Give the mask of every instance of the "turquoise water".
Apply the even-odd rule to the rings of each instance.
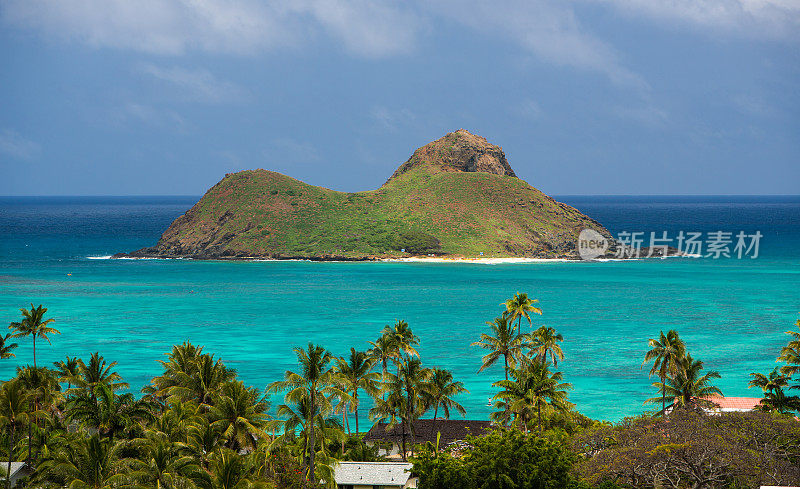
[[[159,372],[158,362],[173,344],[191,339],[236,368],[245,382],[262,388],[295,365],[291,347],[316,342],[341,355],[352,346],[365,349],[384,325],[405,318],[423,341],[420,350],[425,364],[449,368],[471,393],[461,398],[470,418],[486,418],[492,382],[502,376],[500,367],[476,374],[483,351],[470,345],[502,309],[498,304],[519,290],[539,299],[544,315],[534,318],[534,327],[543,324],[557,328],[564,336],[565,361],[558,364],[574,387],[570,397],[580,411],[595,418],[614,420],[643,411],[642,402],[655,393],[640,363],[649,339],[663,329],[678,329],[693,355],[723,375],[718,384],[726,395],[754,396],[759,393],[747,389],[749,372],[770,370],[799,312],[800,260],[794,250],[800,239],[800,198],[737,198],[733,199],[566,197],[562,199],[601,221],[612,231],[762,231],[759,259],[680,259],[593,263],[559,262],[516,265],[274,262],[204,262],[177,260],[125,260],[87,259],[153,244],[164,227],[193,203],[193,198],[0,199],[0,315],[6,323],[17,319],[19,306],[45,303],[62,334],[36,350],[41,365],[72,355],[88,357],[94,350],[119,363],[118,369],[136,390]],[[0,361],[0,379],[10,377],[17,365],[31,361],[30,341],[22,340],[15,359]]]

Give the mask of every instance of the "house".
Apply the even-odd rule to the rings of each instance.
[[[749,412],[757,409],[760,404],[761,398],[736,397],[711,396],[703,399],[703,404],[699,403],[697,399],[693,399],[693,404],[701,409],[707,414],[719,414],[729,412]],[[670,414],[679,400],[677,398],[672,406],[668,405],[665,413]],[[711,403],[711,406],[707,405],[707,401]]]
[[[716,406],[714,407],[703,408],[705,412],[712,414],[717,414],[725,412],[747,412],[755,410],[760,404],[761,398],[737,397],[732,397],[712,396],[712,397],[705,398]]]
[[[20,479],[31,474],[24,462],[11,462],[10,478],[10,486],[13,488]],[[8,461],[0,461],[0,480],[2,483],[0,486],[5,487],[7,478],[6,478],[5,474],[8,469]]]
[[[481,435],[491,430],[491,422],[482,420],[453,420],[437,418],[438,419],[420,419],[413,422],[413,431],[406,427],[406,450],[410,451],[413,445],[429,442],[437,444],[437,436],[440,432],[439,447],[446,448],[447,446],[466,439],[468,435]],[[391,458],[400,458],[403,440],[403,427],[399,423],[388,430],[388,423],[376,423],[363,438],[369,447],[378,444],[388,444],[389,448],[380,450],[381,455]]]
[[[334,479],[338,489],[404,489],[417,487],[417,478],[411,476],[412,464],[399,462],[350,462],[344,461],[336,464],[334,468]]]

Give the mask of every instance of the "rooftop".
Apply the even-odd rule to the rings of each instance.
[[[334,477],[337,485],[361,485],[394,486],[402,486],[406,484],[411,475],[412,464],[401,462],[349,462],[345,461],[338,463],[335,467],[335,473]]]
[[[435,443],[437,438],[437,433],[441,433],[440,445],[444,446],[455,441],[464,440],[469,435],[480,435],[492,429],[490,421],[482,420],[421,419],[414,422],[414,433],[413,442],[418,443],[430,442]],[[402,428],[399,423],[387,431],[387,423],[376,423],[364,437],[364,441],[391,441],[399,443],[402,439]],[[407,441],[412,442],[412,436],[407,432]]]
[[[723,412],[738,411],[750,411],[758,407],[761,400],[761,398],[740,397],[727,397],[714,396],[706,398],[719,407],[715,408]]]

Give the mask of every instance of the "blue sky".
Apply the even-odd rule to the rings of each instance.
[[[229,172],[253,168],[269,168],[317,185],[349,191],[377,188],[419,146],[461,127],[501,145],[518,175],[549,194],[797,194],[800,177],[800,3],[796,0],[703,0],[447,1],[415,2],[316,0],[274,1],[238,0],[0,0],[0,195],[199,195]]]

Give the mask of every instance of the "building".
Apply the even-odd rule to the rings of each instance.
[[[761,398],[737,397],[731,397],[713,396],[706,399],[714,404],[714,407],[704,408],[707,413],[716,414],[727,412],[747,412],[755,410],[760,404]]]
[[[413,430],[409,430],[405,433],[406,443],[406,450],[410,451],[413,445],[429,442],[435,445],[437,441],[437,435],[442,434],[439,438],[439,447],[445,449],[449,445],[465,440],[468,435],[481,435],[491,430],[491,422],[481,420],[450,420],[438,418],[439,419],[424,419],[416,420],[413,424]],[[388,430],[388,423],[376,423],[363,438],[369,447],[378,444],[387,444],[390,448],[381,450],[379,454],[392,458],[401,458],[403,439],[403,427],[399,423]]]
[[[9,485],[13,488],[20,479],[29,475],[30,473],[24,462],[11,462],[10,479],[11,484]],[[5,487],[7,479],[4,474],[8,468],[8,461],[0,461],[0,481],[2,481],[0,486]]]
[[[337,489],[405,489],[417,487],[417,478],[411,475],[412,464],[400,462],[344,462],[338,462],[334,469],[334,477]]]

